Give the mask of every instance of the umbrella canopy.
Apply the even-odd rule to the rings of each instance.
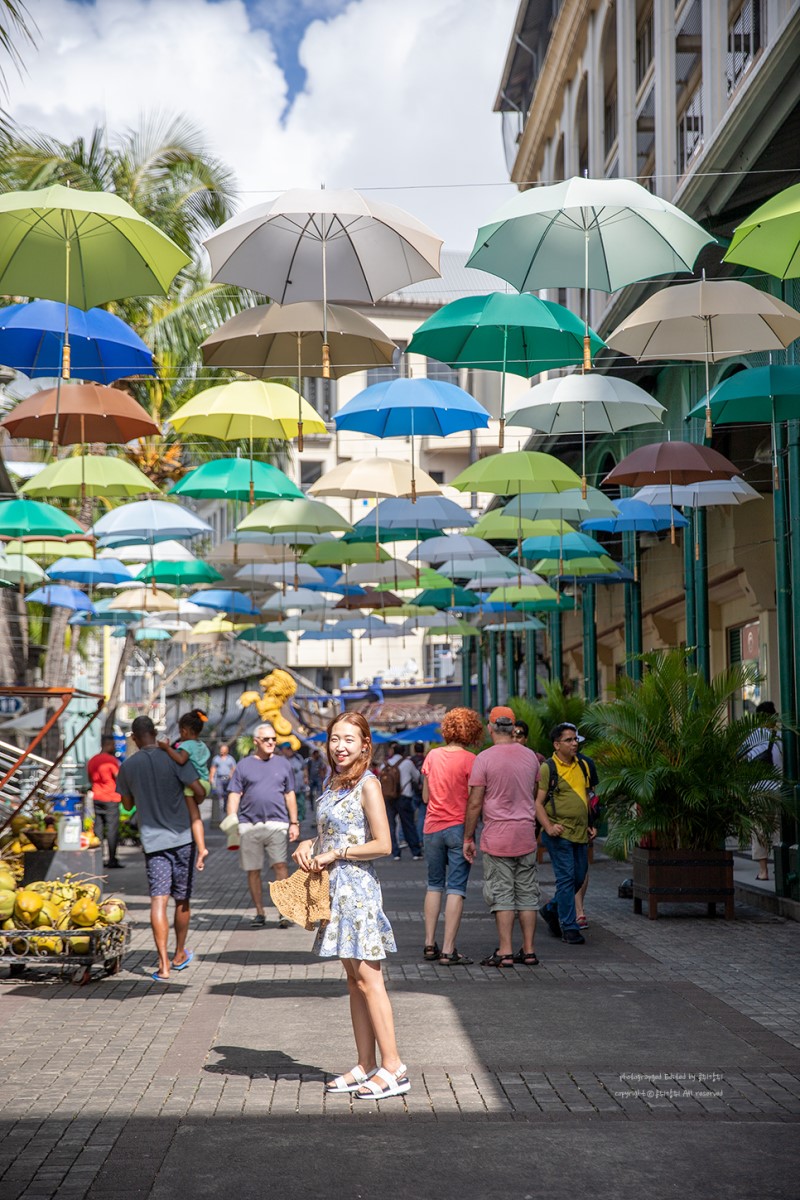
[[[61,371],[65,327],[69,329],[71,352],[71,373],[77,378],[106,385],[118,379],[133,375],[152,375],[156,374],[151,351],[138,335],[116,315],[103,309],[93,308],[85,312],[73,306],[66,313],[64,305],[52,300],[35,300],[29,303],[12,305],[0,311],[0,362],[32,378],[55,378]]]
[[[296,376],[317,376],[322,373],[324,330],[327,319],[329,342],[330,377],[337,379],[349,373],[392,364],[395,345],[378,326],[360,313],[340,305],[328,305],[324,315],[321,301],[314,299],[305,302],[286,305],[274,303],[244,309],[215,330],[201,345],[204,362],[210,366],[235,368],[257,378]]]
[[[738,474],[738,468],[721,454],[709,447],[689,442],[670,441],[646,445],[638,448],[622,459],[605,478],[604,483],[640,488],[650,484],[683,485],[704,481],[730,479]]]
[[[145,500],[128,504],[113,510],[99,519],[92,528],[92,533],[103,540],[104,545],[112,546],[136,545],[146,540],[154,543],[174,539],[190,538],[211,532],[211,526],[181,505],[162,500]]]
[[[480,597],[473,591],[450,584],[443,588],[426,588],[417,596],[416,601],[420,606],[430,606],[437,609],[460,608],[466,606],[475,606],[480,604]]]
[[[544,523],[521,517],[512,517],[499,510],[493,510],[484,514],[473,528],[464,535],[468,537],[479,537],[487,541],[515,541],[520,533],[524,536],[533,536],[544,533],[559,533],[567,523],[555,520],[547,522],[547,528],[540,528]]]
[[[497,622],[493,621],[482,626],[484,632],[492,632],[497,633],[510,632],[514,633],[533,632],[539,631],[545,628],[544,624],[535,617],[532,616],[517,620],[510,620],[502,622]]]
[[[444,612],[432,617],[422,617],[417,623],[413,620],[405,622],[404,628],[406,632],[413,632],[415,628],[420,627],[424,628],[427,636],[479,636],[479,629],[451,613]]]
[[[663,505],[671,502],[682,507],[737,506],[763,497],[739,476],[724,480],[703,481],[684,486],[670,487],[662,485],[653,485],[642,487],[633,498],[647,504]]]
[[[11,437],[49,440],[55,434],[58,413],[58,442],[63,445],[93,442],[123,444],[138,437],[160,436],[160,427],[137,402],[120,389],[88,383],[48,389],[34,394],[21,402],[0,421],[0,425]]]
[[[209,589],[196,592],[189,597],[190,601],[200,607],[213,609],[230,614],[253,616],[257,616],[259,611],[245,595],[232,589]]]
[[[107,610],[111,612],[124,611],[133,611],[146,613],[153,612],[178,612],[178,601],[162,590],[145,587],[136,587],[125,590],[108,603]]]
[[[336,541],[315,545],[304,551],[302,561],[312,566],[333,566],[345,564],[388,562],[391,558],[390,554],[380,546],[375,547],[364,543],[346,543],[342,541]]]
[[[499,551],[488,541],[476,536],[454,534],[430,539],[416,546],[408,556],[409,560],[436,564],[440,564],[455,559],[464,560],[479,559],[487,556],[501,558]]]
[[[487,492],[499,495],[515,495],[528,492],[543,493],[559,493],[580,485],[580,478],[568,467],[553,456],[539,452],[519,451],[487,456],[470,465],[452,480],[450,486],[465,492]]]
[[[86,497],[125,498],[159,490],[155,484],[131,463],[121,458],[111,458],[98,455],[81,455],[67,458],[51,463],[21,488],[22,494],[33,497],[71,498]]]
[[[615,563],[605,553],[598,556],[581,556],[571,558],[567,564],[563,559],[553,558],[543,559],[536,563],[536,570],[541,574],[547,576],[562,576],[568,578],[590,575],[599,575],[612,574],[621,570],[620,565]]]
[[[377,584],[375,589],[380,591],[385,590],[403,591],[418,588],[433,589],[448,588],[452,586],[449,577],[431,568],[420,568],[418,579],[400,580],[396,583]]]
[[[300,419],[306,433],[326,433],[326,427],[310,404],[293,389],[283,384],[258,380],[232,382],[204,389],[169,417],[174,429],[228,440],[270,438],[285,440],[297,437]]]
[[[440,571],[449,578],[468,578],[472,576],[478,577],[494,573],[509,578],[521,574],[521,568],[508,558],[492,556],[484,558],[464,560],[453,559],[441,564]]]
[[[178,586],[193,586],[218,582],[223,579],[222,574],[209,564],[198,559],[187,561],[171,561],[167,560],[147,562],[138,574],[138,579],[144,582],[154,581],[159,584]]]
[[[307,630],[300,634],[299,641],[341,641],[353,639],[353,633],[349,629],[345,629],[337,625],[335,626],[331,625],[322,630],[319,629]],[[326,740],[327,735],[323,733],[321,740]]]
[[[321,602],[320,593],[302,587],[289,589],[284,593],[278,593],[268,598],[261,606],[261,610],[266,613],[279,613],[294,610],[300,610],[318,607]]]
[[[376,457],[350,461],[340,464],[324,474],[308,490],[310,496],[331,495],[352,499],[369,499],[381,497],[406,497],[411,495],[414,485],[418,496],[441,496],[441,487],[426,473],[417,469],[414,480],[410,463],[397,459]]]
[[[667,504],[647,504],[636,498],[627,498],[616,501],[619,512],[616,517],[593,517],[581,523],[581,530],[612,533],[633,532],[660,532],[673,527],[678,528],[688,526],[688,521]]]
[[[0,576],[5,583],[10,584],[23,585],[27,587],[43,582],[47,576],[43,568],[24,552],[7,556],[0,556]]]
[[[235,573],[234,579],[248,586],[256,584],[280,586],[292,582],[295,587],[325,587],[324,577],[319,570],[304,563],[285,562],[287,563],[255,563],[246,565]],[[333,573],[338,578],[338,570]]]
[[[339,600],[335,606],[337,610],[380,609],[397,609],[403,607],[403,602],[390,591],[386,590],[379,590],[367,587],[361,589],[357,595],[348,595]]]
[[[48,576],[54,580],[68,580],[93,586],[97,584],[114,584],[133,580],[133,574],[118,560],[113,558],[101,559],[92,559],[63,557],[54,562],[48,569]]]
[[[686,418],[703,417],[707,406],[711,409],[714,423],[721,424],[769,423],[800,418],[800,365],[768,365],[738,371],[715,386],[707,398],[702,399],[688,414]]]
[[[222,458],[210,460],[189,472],[168,489],[168,494],[189,496],[195,498],[216,498],[246,501],[291,498],[303,498],[303,493],[284,472],[274,465],[243,458]]]
[[[134,624],[140,619],[141,615],[137,613],[123,612],[112,613],[95,611],[94,613],[79,611],[69,618],[68,625],[91,628],[100,628],[104,627],[121,628]]]
[[[338,430],[362,432],[378,437],[440,436],[489,426],[489,414],[470,394],[450,383],[428,379],[409,379],[400,378],[369,386],[347,402],[333,418]]]
[[[337,628],[343,629],[362,636],[366,635],[371,640],[383,638],[392,638],[404,636],[404,630],[402,625],[390,625],[381,618],[373,614],[342,618],[337,623]]]
[[[76,304],[83,309],[127,296],[166,295],[174,277],[191,259],[171,240],[116,194],[52,185],[42,189],[5,192],[0,199],[0,293],[7,295],[32,295]]]
[[[615,515],[618,511],[614,502],[597,488],[588,487],[585,499],[580,489],[568,489],[557,494],[531,494],[514,497],[502,510],[507,515],[528,517],[533,520],[547,519],[557,517],[565,521],[580,521],[590,516]]]
[[[372,302],[408,284],[438,276],[441,240],[417,219],[397,207],[363,197],[356,191],[324,189],[318,190],[293,189],[273,200],[246,210],[222,225],[205,243],[211,261],[213,281],[237,284],[268,295],[280,304],[331,299]]]
[[[279,630],[268,630],[261,626],[255,626],[244,630],[236,634],[236,641],[275,643],[286,643],[290,640],[286,632]]]
[[[497,572],[490,571],[485,574],[475,576],[466,580],[465,586],[468,590],[485,589],[491,589],[504,585],[511,577],[515,578],[520,586],[541,584],[544,580],[533,572],[526,569],[519,570],[514,564],[510,564],[512,568],[511,574],[507,569]]]
[[[526,610],[534,611],[538,604],[557,603],[562,599],[557,591],[547,584],[538,585],[510,585],[497,587],[489,594],[488,601],[511,604],[526,603]]]
[[[561,536],[539,536],[527,538],[522,543],[523,554],[529,558],[540,557],[544,559],[554,558],[560,560],[601,556],[607,555],[605,548],[594,539],[584,533],[574,532]],[[553,572],[541,571],[541,575]],[[540,571],[538,565],[535,570]]]
[[[302,500],[284,500],[268,502],[257,507],[243,519],[237,527],[239,531],[294,532],[327,533],[348,531],[352,529],[352,525],[331,507],[320,501]]]
[[[395,559],[390,559],[386,561],[358,563],[349,567],[347,574],[348,581],[355,584],[378,583],[383,583],[393,586],[402,581],[409,582],[416,579],[417,573],[416,569],[403,560]]]
[[[110,547],[100,549],[97,555],[98,559],[111,558],[116,558],[125,563],[133,563],[148,564],[152,562],[159,563],[163,561],[173,564],[178,563],[192,563],[198,561],[188,548],[178,541],[171,539],[167,539],[154,545],[143,543],[138,544],[134,543],[115,549]],[[69,554],[74,553],[71,548]]]
[[[36,589],[28,594],[25,598],[26,603],[34,602],[53,607],[62,607],[75,611],[94,612],[94,606],[85,594],[79,590],[62,585],[48,585]]]
[[[408,534],[408,540],[418,541],[424,535],[437,533],[447,529],[469,528],[475,525],[475,520],[464,507],[441,495],[419,496],[415,504],[408,499],[388,498],[380,501],[366,516],[356,523],[353,533],[346,535],[348,540],[354,540],[363,534],[365,540],[372,540],[376,526],[380,529],[382,538],[386,534],[385,540],[407,540],[393,535],[398,534]]]
[[[6,542],[5,553],[10,556],[18,556],[21,552],[43,562],[52,561],[65,555],[72,557],[93,558],[93,540],[82,533],[78,535],[68,535],[60,537],[33,537],[25,536]]]
[[[506,202],[480,230],[467,265],[492,272],[521,291],[532,291],[540,288],[585,287],[613,293],[629,283],[653,277],[690,271],[702,247],[716,240],[681,210],[631,180],[572,178],[559,183],[525,190]]]
[[[26,498],[0,502],[0,531],[4,537],[10,538],[29,537],[45,538],[50,537],[62,537],[69,534],[80,534],[85,536],[85,532],[77,522],[59,509],[48,503],[43,503]]]
[[[723,261],[750,266],[782,279],[794,278],[800,275],[800,184],[795,184],[779,193],[757,209],[736,228]]]

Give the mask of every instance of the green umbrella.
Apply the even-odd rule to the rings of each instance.
[[[471,637],[479,636],[479,630],[462,619],[446,614],[449,619],[445,620],[438,624],[430,626],[425,629],[425,636],[467,636]]]
[[[240,532],[259,531],[271,533],[292,532],[326,533],[351,531],[352,525],[331,507],[321,502],[304,499],[270,501],[257,507],[240,522],[237,528]]]
[[[154,582],[161,585],[190,586],[217,582],[223,579],[222,574],[209,564],[197,559],[189,562],[159,561],[147,563],[138,575],[138,579],[144,582]]]
[[[287,635],[284,631],[269,630],[262,626],[254,626],[245,629],[236,635],[236,640],[251,642],[280,643],[284,643],[290,641]]]
[[[780,279],[794,278],[800,275],[800,184],[796,184],[779,193],[757,209],[735,229],[731,243],[724,257],[724,261],[742,264],[766,272]]]
[[[492,591],[488,597],[489,603],[505,603],[516,604],[520,603],[533,604],[543,601],[558,603],[558,594],[553,588],[546,584],[539,585],[507,586],[499,586]]]
[[[585,500],[582,496],[580,489],[569,489],[556,494],[524,494],[517,496],[506,505],[502,511],[507,515],[516,517],[520,515],[536,521],[553,518],[558,518],[568,522],[585,520],[591,517],[616,516],[619,511],[611,500],[598,489],[588,486]]]
[[[564,521],[556,519],[535,521],[528,518],[520,518],[507,515],[500,510],[493,510],[482,516],[473,528],[464,532],[464,536],[478,537],[488,541],[515,541],[520,531],[523,537],[538,536],[571,532],[573,528]]]
[[[24,485],[21,489],[21,494],[34,498],[128,498],[151,492],[158,492],[158,487],[135,466],[124,459],[97,455],[81,455],[67,458],[51,463]]]
[[[0,576],[10,584],[33,586],[41,583],[46,579],[45,571],[34,560],[24,553],[18,553],[4,558],[0,556]],[[4,585],[0,581],[0,586]]]
[[[560,305],[533,295],[496,292],[485,295],[463,297],[444,306],[419,327],[407,348],[407,353],[420,353],[447,363],[452,367],[460,366],[502,372],[500,423],[500,445],[502,449],[505,420],[505,373],[509,372],[528,378],[546,370],[582,363],[584,359],[584,321]],[[605,345],[595,332],[589,330],[592,355],[596,354]]]
[[[471,607],[480,605],[480,598],[476,593],[460,587],[456,587],[451,583],[447,587],[431,589],[427,587],[417,598],[417,602],[422,606],[432,606],[437,609],[443,609],[461,607]]]
[[[396,583],[377,584],[375,590],[379,591],[384,590],[400,591],[421,588],[433,589],[450,588],[451,582],[446,576],[431,568],[421,568],[416,579],[400,580]]]
[[[274,465],[248,459],[231,457],[211,460],[189,472],[180,480],[168,489],[169,494],[183,495],[195,498],[216,498],[246,501],[284,499],[303,499],[303,493],[284,472]]]
[[[61,510],[48,503],[41,503],[30,499],[24,498],[0,502],[0,529],[5,537],[14,538],[29,536],[36,537],[62,537],[69,534],[81,534],[85,532],[78,523]]]
[[[304,563],[315,567],[360,564],[371,564],[387,562],[392,556],[385,550],[374,543],[369,543],[336,541],[320,543],[305,550],[301,558]]]
[[[555,598],[546,598],[538,600],[521,602],[514,605],[514,610],[523,613],[538,613],[555,611],[563,613],[575,610],[576,602],[572,596],[556,593]]]
[[[76,558],[94,558],[92,540],[82,536],[69,535],[68,537],[50,535],[42,538],[9,541],[5,547],[5,552],[8,556],[23,554],[42,561],[53,561],[65,556]]]
[[[461,472],[450,482],[450,486],[464,492],[485,492],[506,496],[528,493],[558,493],[581,486],[579,476],[554,456],[539,452],[525,451],[491,455],[480,459]]]
[[[572,557],[567,560],[554,558],[548,559],[543,559],[536,563],[533,569],[539,574],[545,576],[565,576],[576,577],[585,575],[608,574],[616,572],[621,568],[606,555],[600,556],[587,556]]]

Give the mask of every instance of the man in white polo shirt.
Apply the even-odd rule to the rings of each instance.
[[[265,849],[276,880],[285,879],[288,874],[287,861],[290,841],[300,838],[293,770],[282,755],[275,755],[276,735],[272,724],[262,724],[255,731],[253,753],[238,763],[230,782],[227,803],[227,814],[239,816],[240,865],[247,873],[249,890],[257,912],[251,923],[254,927],[263,927],[266,923],[263,903],[262,874]],[[279,923],[281,928],[287,928],[292,922],[284,918]]]

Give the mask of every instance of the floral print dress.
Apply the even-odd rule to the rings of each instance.
[[[382,908],[382,892],[372,863],[340,860],[329,867],[331,919],[318,931],[313,950],[322,957],[350,958],[371,961],[385,958],[387,952],[396,952],[396,945],[391,926]],[[315,804],[318,829],[317,852],[338,851],[370,841],[372,836],[361,802],[361,794],[364,782],[373,772],[367,772],[352,789],[343,791],[331,786],[332,779]]]

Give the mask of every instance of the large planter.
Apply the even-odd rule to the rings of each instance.
[[[641,914],[643,901],[647,902],[647,915],[652,921],[658,917],[658,905],[662,903],[706,903],[709,916],[716,916],[716,904],[724,904],[725,919],[734,919],[733,853],[726,850],[701,851],[656,849],[637,847],[632,851],[634,911]]]

